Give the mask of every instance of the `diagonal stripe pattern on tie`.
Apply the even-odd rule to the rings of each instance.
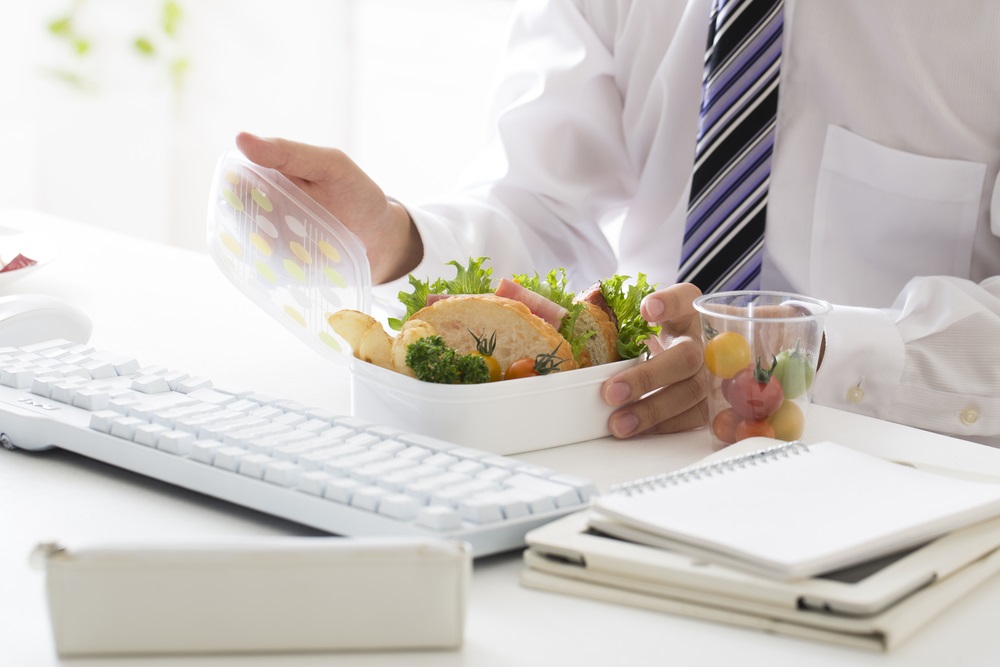
[[[759,288],[769,178],[777,109],[783,21],[781,0],[714,0],[708,38],[696,156],[678,282],[694,282],[703,292]]]

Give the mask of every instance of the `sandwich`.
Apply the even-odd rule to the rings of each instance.
[[[645,341],[660,330],[639,315],[639,304],[654,288],[641,273],[631,283],[628,276],[616,275],[596,282],[585,291],[576,294],[567,289],[568,279],[563,269],[550,270],[545,276],[520,274],[495,281],[484,257],[470,260],[465,266],[455,261],[448,263],[457,270],[454,278],[428,281],[409,276],[411,291],[398,293],[405,312],[401,318],[388,320],[389,328],[399,334],[392,336],[375,320],[354,311],[340,311],[330,316],[331,327],[350,344],[357,357],[421,379],[436,382],[477,382],[567,371],[637,357],[646,353]]]

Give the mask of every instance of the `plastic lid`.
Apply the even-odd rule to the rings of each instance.
[[[210,192],[207,235],[210,254],[226,276],[247,296],[306,343],[326,357],[343,363],[353,358],[350,347],[333,332],[328,322],[329,315],[337,310],[352,309],[368,313],[371,306],[371,275],[364,244],[331,214],[279,172],[252,163],[236,150],[230,150],[220,158]]]

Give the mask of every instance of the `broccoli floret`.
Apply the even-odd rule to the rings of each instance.
[[[490,378],[486,362],[481,356],[473,354],[461,355],[447,345],[442,337],[436,335],[422,338],[408,346],[405,359],[406,363],[415,373],[418,380],[430,382],[450,384],[467,384],[488,382]]]

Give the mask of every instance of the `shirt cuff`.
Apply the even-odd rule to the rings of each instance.
[[[843,410],[883,419],[899,384],[904,365],[904,344],[889,312],[877,309],[835,306],[827,316],[825,323],[826,348],[813,390],[813,402]]]

